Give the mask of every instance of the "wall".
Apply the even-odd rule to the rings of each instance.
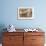
[[[30,0],[22,0],[22,1],[21,0],[0,0],[1,3],[1,15],[0,15],[0,24],[4,24],[6,27],[7,25],[12,24],[15,25],[15,27],[20,27],[20,28],[38,27],[40,25],[41,27],[46,28],[46,21],[45,20],[46,20],[46,5],[45,4],[46,4],[46,0],[31,0],[31,1]],[[17,20],[17,9],[18,7],[22,7],[23,5],[24,7],[33,7],[34,8],[34,16],[35,18],[31,20]],[[23,1],[23,2],[22,2]]]

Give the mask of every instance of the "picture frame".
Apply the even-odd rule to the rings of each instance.
[[[17,18],[20,19],[27,19],[25,20],[29,19],[33,19],[34,17],[34,8],[30,7],[19,7],[18,9]]]

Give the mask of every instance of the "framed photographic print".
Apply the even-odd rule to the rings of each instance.
[[[34,17],[34,8],[30,7],[19,7],[18,10],[18,19],[33,19]]]

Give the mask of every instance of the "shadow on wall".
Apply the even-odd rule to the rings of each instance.
[[[3,24],[0,24],[0,43],[2,43],[2,35],[3,37],[2,32],[3,32],[7,31],[3,29],[7,27]]]

